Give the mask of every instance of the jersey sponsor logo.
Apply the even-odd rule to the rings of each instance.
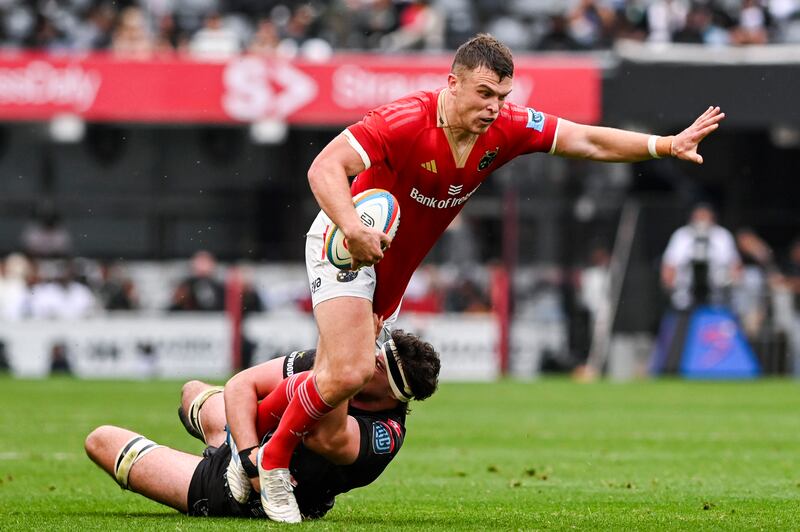
[[[487,150],[479,162],[477,169],[481,171],[485,169],[493,162],[497,155],[499,151],[499,146],[492,150]]]
[[[286,362],[286,373],[287,377],[294,375],[294,365],[296,360],[301,358],[305,355],[305,351],[296,351],[288,355]]]
[[[336,277],[338,282],[343,283],[352,281],[357,278],[359,271],[354,271],[349,270],[347,271],[342,271],[338,272]]]
[[[388,425],[383,422],[377,421],[373,423],[372,438],[372,447],[375,454],[390,454],[394,449],[394,439]]]
[[[410,197],[419,203],[430,208],[443,209],[460,206],[464,203],[476,192],[480,185],[477,186],[477,187],[465,195],[460,197],[452,197],[445,199],[439,199],[422,194],[417,188],[411,188]]]
[[[435,160],[432,160],[427,162],[421,163],[421,167],[433,173],[438,173],[436,162]]]
[[[450,185],[448,188],[448,194],[452,196],[455,196],[461,193],[463,189],[463,185]]]
[[[543,131],[545,121],[545,117],[543,113],[538,112],[531,108],[527,108],[528,117],[528,121],[526,125],[527,128],[533,129],[539,132]]]

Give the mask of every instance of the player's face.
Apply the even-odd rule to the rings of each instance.
[[[453,96],[457,117],[452,125],[463,128],[473,134],[480,134],[485,133],[497,117],[512,89],[512,79],[508,77],[502,79],[493,71],[483,66],[479,67],[473,70],[462,69],[448,77],[448,88]]]
[[[372,379],[363,387],[359,393],[361,397],[367,396],[375,400],[393,397],[391,388],[388,382],[386,363],[383,353],[379,351],[376,355],[374,375]]]

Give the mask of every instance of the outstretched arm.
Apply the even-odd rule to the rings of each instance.
[[[634,162],[652,158],[671,157],[702,164],[704,159],[697,152],[698,145],[702,140],[719,127],[719,123],[725,116],[718,107],[710,107],[687,128],[677,135],[661,137],[618,129],[579,124],[562,119],[560,120],[554,153],[566,157],[611,162]]]

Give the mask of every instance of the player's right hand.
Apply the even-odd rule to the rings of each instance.
[[[382,259],[384,255],[383,251],[389,247],[391,243],[391,239],[382,231],[359,224],[359,226],[353,229],[350,233],[346,234],[346,239],[347,248],[351,255],[352,259],[351,269],[356,270],[362,267],[374,265]]]

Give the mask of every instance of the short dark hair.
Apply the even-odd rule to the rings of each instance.
[[[437,390],[440,365],[439,355],[431,344],[422,340],[417,336],[406,332],[400,329],[392,330],[391,337],[395,344],[399,361],[412,392],[415,400],[421,401],[431,396]]]
[[[460,46],[456,51],[451,70],[455,73],[458,67],[462,67],[471,70],[483,66],[491,70],[498,75],[501,80],[507,77],[512,78],[514,73],[514,67],[512,54],[509,48],[491,35],[486,33],[480,33]]]

